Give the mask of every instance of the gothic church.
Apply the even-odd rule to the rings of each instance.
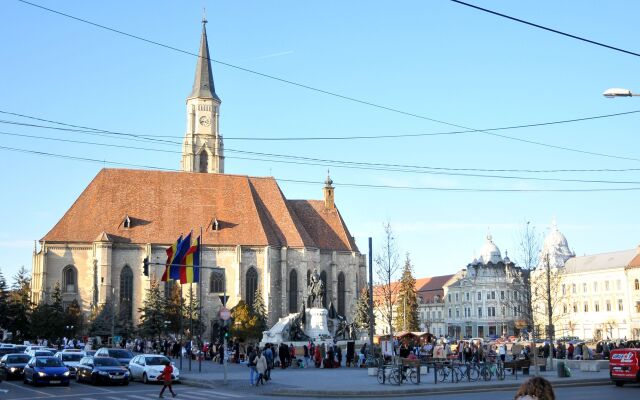
[[[270,327],[280,317],[297,312],[306,296],[310,273],[316,268],[325,284],[327,302],[332,301],[339,313],[351,319],[357,297],[366,280],[365,258],[359,251],[334,202],[334,188],[329,177],[325,182],[323,200],[288,200],[274,178],[225,174],[223,139],[219,131],[220,99],[215,91],[204,20],[193,89],[186,100],[187,129],[182,150],[181,172],[105,168],[100,171],[60,220],[40,241],[39,250],[34,250],[32,272],[32,300],[36,303],[49,300],[55,284],[60,283],[66,305],[76,299],[85,313],[106,303],[115,304],[118,314],[136,324],[140,317],[138,312],[152,280],[159,280],[164,269],[163,265],[152,265],[149,277],[143,274],[142,266],[145,256],[153,263],[163,264],[166,260],[165,250],[183,233],[203,228],[202,266],[224,268],[225,275],[210,269],[201,271],[201,285],[194,285],[194,289],[202,288],[203,321],[210,330],[217,320],[221,294],[226,289],[229,308],[243,300],[252,305],[258,286],[266,304]],[[142,188],[145,194],[142,199],[139,195]]]

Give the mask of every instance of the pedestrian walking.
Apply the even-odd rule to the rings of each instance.
[[[159,394],[159,398],[163,398],[163,394],[166,388],[169,388],[169,390],[172,395],[172,397],[176,397],[177,395],[172,389],[172,378],[173,368],[170,362],[166,360],[165,366],[161,374],[157,379],[163,381],[163,386]]]
[[[250,383],[252,386],[255,385],[254,380],[254,375],[257,379],[256,360],[257,362],[257,353],[250,345],[248,349],[248,359],[247,364],[250,369]]]
[[[258,375],[256,383],[256,387],[260,384],[264,385],[266,382],[266,375],[268,368],[267,361],[265,356],[263,352],[258,351],[258,354],[256,364],[256,368]]]

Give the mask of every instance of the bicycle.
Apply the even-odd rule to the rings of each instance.
[[[453,382],[458,383],[461,378],[462,373],[460,369],[455,367],[450,364],[444,364],[439,366],[436,373],[438,381],[443,382],[448,381],[450,376]]]
[[[389,382],[393,384],[399,385],[406,381],[410,381],[415,384],[419,383],[418,382],[418,378],[417,371],[413,368],[409,368],[405,369],[402,365],[396,365],[398,366],[393,366],[391,371],[389,375]]]
[[[490,381],[494,375],[498,380],[505,380],[505,374],[504,365],[501,363],[490,363],[488,364],[483,364],[480,370],[480,376],[486,381]]]

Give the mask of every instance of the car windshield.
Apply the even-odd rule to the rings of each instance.
[[[164,357],[157,356],[155,357],[145,357],[146,364],[149,365],[165,365],[165,363],[170,361],[168,358]]]
[[[116,359],[104,357],[97,357],[93,359],[96,366],[120,366],[120,364]]]
[[[18,345],[20,346],[16,346],[15,349],[16,352],[23,352],[25,351],[27,347],[25,346]]]
[[[36,366],[41,367],[59,367],[63,366],[60,360],[56,358],[43,358],[41,359],[37,359],[36,362]]]
[[[48,351],[36,351],[35,353],[34,351],[34,356],[52,356],[54,355],[50,352]]]
[[[119,358],[133,358],[133,354],[130,351],[126,350],[120,350],[117,349],[113,350],[109,350],[108,352],[110,357]]]
[[[29,361],[30,357],[31,356],[25,355],[10,355],[12,356],[7,356],[7,358],[6,362],[9,363],[26,363]]]
[[[63,353],[62,356],[62,360],[65,361],[71,361],[69,362],[80,361],[83,357],[84,356],[80,353]]]

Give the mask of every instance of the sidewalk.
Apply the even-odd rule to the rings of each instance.
[[[283,396],[331,397],[386,396],[397,394],[459,393],[467,391],[477,391],[516,388],[533,375],[525,376],[518,374],[517,379],[508,373],[504,381],[486,381],[450,383],[434,383],[433,369],[428,375],[421,375],[421,384],[405,383],[401,385],[379,384],[376,377],[367,375],[367,370],[354,368],[322,369],[311,368],[299,369],[276,369],[272,371],[272,380],[263,386],[254,387],[249,384],[249,368],[244,364],[228,364],[228,384],[224,384],[222,366],[208,362],[202,362],[202,372],[198,373],[198,362],[192,362],[192,372],[188,371],[187,365],[183,360],[183,369],[180,374],[184,384],[201,387],[216,388],[224,387],[246,393]],[[610,384],[608,369],[597,372],[584,372],[572,369],[572,376],[568,378],[558,378],[556,370],[539,373],[552,382],[554,386],[582,386]]]

